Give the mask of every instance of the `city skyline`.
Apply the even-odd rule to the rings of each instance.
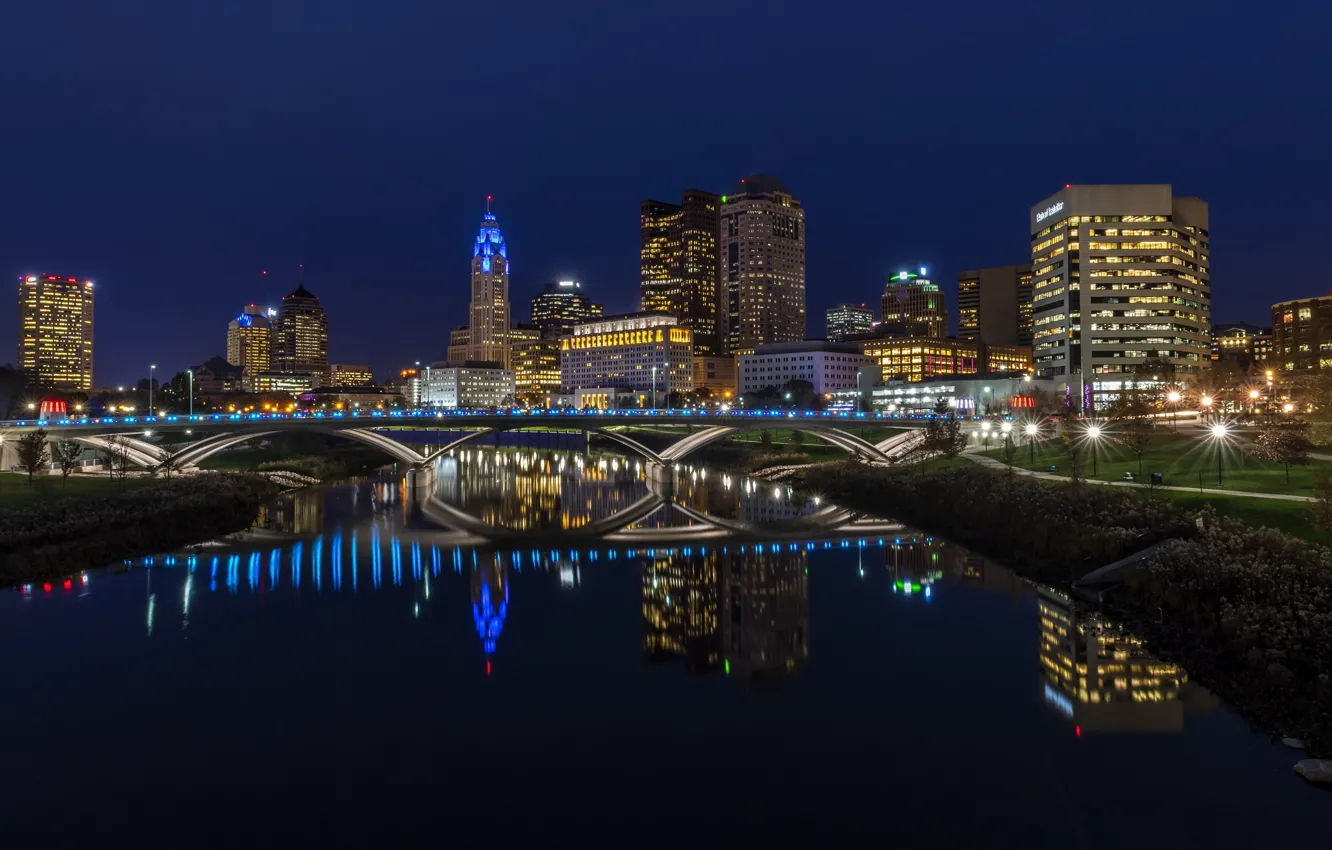
[[[920,9],[895,62],[845,46],[792,90],[735,102],[683,93],[711,89],[736,61],[720,52],[688,66],[665,99],[631,97],[657,70],[648,59],[705,10],[686,3],[676,24],[639,30],[641,12],[609,23],[597,44],[629,31],[639,48],[570,64],[591,42],[549,43],[550,10],[521,1],[514,10],[513,44],[522,58],[498,74],[466,33],[484,22],[483,10],[422,10],[410,20],[388,19],[369,45],[355,13],[308,16],[286,9],[260,24],[242,14],[168,9],[144,28],[130,28],[110,9],[89,8],[76,29],[51,6],[32,8],[10,28],[17,45],[1,60],[12,125],[83,128],[68,134],[8,134],[0,152],[14,167],[12,194],[25,200],[0,211],[0,266],[14,275],[61,273],[98,284],[97,385],[142,378],[150,362],[182,368],[222,353],[215,328],[250,301],[272,304],[294,287],[300,262],[329,313],[333,362],[370,362],[380,377],[404,364],[444,356],[448,328],[463,323],[467,281],[460,258],[474,236],[478,204],[491,193],[515,253],[512,300],[522,306],[549,280],[576,279],[612,314],[637,310],[639,257],[633,205],[644,198],[678,199],[683,186],[723,193],[741,174],[770,172],[788,184],[811,216],[807,260],[810,332],[832,304],[871,301],[897,269],[926,263],[953,306],[958,272],[1027,261],[1023,213],[1066,183],[1171,183],[1178,194],[1207,198],[1225,249],[1218,257],[1213,320],[1264,323],[1271,303],[1315,295],[1327,289],[1304,274],[1327,218],[1318,201],[1328,181],[1320,152],[1328,133],[1326,117],[1288,106],[1317,96],[1313,33],[1293,21],[1262,21],[1244,31],[1219,17],[1172,6],[1153,25],[1162,38],[1208,43],[1210,54],[1250,57],[1243,69],[1200,62],[1178,70],[1177,84],[1192,92],[1189,146],[1154,145],[1151,127],[1176,120],[1147,77],[1123,80],[1095,60],[1097,50],[1123,44],[1131,22],[1100,22],[1090,40],[1058,41],[1042,61],[998,38],[1009,13],[985,6],[959,24],[942,9]],[[1063,70],[1050,97],[1108,84],[1142,109],[1134,122],[1108,125],[1094,114],[1075,113],[1062,128],[1078,145],[1038,141],[1027,100],[1031,82],[1056,61]],[[764,15],[707,9],[708,27],[756,27],[769,39],[815,54],[844,34],[832,19]],[[471,131],[471,109],[447,108],[483,88],[504,106],[508,127],[499,141]],[[987,73],[941,72],[930,59],[943,33],[976,46]],[[864,8],[850,41],[865,42],[906,12]],[[0,298],[0,347],[15,352],[16,299]],[[413,307],[405,316],[366,308],[381,292]],[[57,68],[43,61],[40,44],[62,43],[68,59]],[[590,110],[583,95],[593,83],[607,86],[601,108]],[[216,35],[205,49],[183,52],[201,30]],[[131,102],[122,94],[146,83],[157,93]],[[1078,11],[1059,25],[1079,28],[1092,12]],[[898,133],[903,115],[930,132]],[[352,43],[364,52],[349,66],[339,58]],[[132,67],[114,60],[126,51],[139,57]],[[854,108],[873,91],[875,110]],[[1240,280],[1272,280],[1258,292]],[[134,326],[152,326],[151,345]]]

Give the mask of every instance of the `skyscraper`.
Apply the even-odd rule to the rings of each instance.
[[[1008,345],[1031,345],[1031,286],[1032,276],[1030,263],[1015,265],[960,272],[958,280],[958,335],[961,339]]]
[[[755,175],[742,179],[731,194],[722,196],[719,248],[725,301],[719,316],[722,341],[730,352],[752,351],[755,346],[767,343],[799,341],[805,339],[805,230],[803,209],[781,180],[769,175]]]
[[[936,338],[948,336],[948,313],[943,292],[926,277],[927,271],[922,265],[919,274],[903,271],[891,276],[881,298],[882,322],[889,325],[918,326],[925,332],[921,335]]]
[[[1171,185],[1070,185],[1030,209],[1033,286],[1033,336],[1035,367],[1039,375],[1061,381],[1085,411],[1108,403],[1149,361],[1155,374],[1167,369],[1181,376],[1197,372],[1210,356],[1210,243],[1207,204],[1198,198],[1173,197]]]
[[[93,382],[93,281],[47,275],[29,275],[19,278],[19,332],[18,365],[35,385],[45,388],[90,390]]]
[[[487,196],[487,208],[474,247],[472,263],[471,292],[466,360],[496,362],[508,369],[512,363],[509,342],[510,315],[509,284],[509,265],[506,245],[495,215],[489,211],[490,196]]]
[[[593,301],[582,293],[580,284],[576,281],[563,280],[556,283],[547,284],[540,293],[533,297],[531,304],[532,321],[545,335],[555,338],[572,332],[573,326],[577,323],[603,315],[603,306]]]
[[[306,289],[301,281],[296,290],[282,299],[273,327],[272,370],[276,372],[317,375],[316,383],[323,379],[328,370],[328,331],[326,313],[318,298]]]
[[[227,362],[242,369],[242,381],[247,387],[251,385],[255,375],[272,369],[272,356],[273,338],[272,323],[264,309],[251,304],[244,309],[241,314],[229,322],[227,337]]]
[[[842,304],[826,310],[826,337],[831,342],[840,342],[854,336],[870,333],[874,323],[874,315],[872,310],[864,305]]]
[[[640,292],[643,311],[670,313],[693,332],[694,354],[702,356],[722,353],[718,335],[718,307],[721,297],[718,286],[718,259],[719,197],[713,193],[693,189],[686,190],[680,205],[654,200],[640,202]]]

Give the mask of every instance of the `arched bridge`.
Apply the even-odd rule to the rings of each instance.
[[[894,463],[905,440],[898,434],[873,444],[855,433],[855,429],[871,426],[922,428],[926,419],[891,414],[812,411],[598,410],[513,410],[494,411],[432,410],[271,414],[213,414],[17,420],[0,423],[0,438],[43,428],[54,439],[66,439],[103,449],[122,450],[131,462],[144,467],[190,468],[217,453],[244,442],[290,431],[335,434],[373,447],[411,468],[420,468],[468,442],[494,432],[535,428],[576,429],[598,434],[658,464],[671,465],[705,447],[740,432],[774,428],[802,431],[875,463]],[[393,438],[389,432],[395,428],[463,430],[463,435],[427,454]],[[624,429],[646,426],[690,426],[678,440],[663,450],[650,449]],[[168,436],[183,444],[168,446],[163,440]]]

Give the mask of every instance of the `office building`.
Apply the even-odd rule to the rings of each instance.
[[[742,354],[737,359],[739,391],[741,395],[784,386],[792,380],[806,381],[813,386],[813,392],[818,395],[856,387],[858,370],[875,362],[863,353],[855,343],[835,343],[815,340],[789,343],[766,344],[758,346],[753,354]]]
[[[1214,363],[1227,361],[1243,372],[1266,362],[1272,351],[1273,333],[1271,328],[1261,328],[1246,322],[1215,324],[1211,329],[1211,359]]]
[[[738,391],[737,369],[736,360],[733,356],[694,356],[693,361],[693,390],[701,396],[704,390],[715,401],[725,402],[733,399]]]
[[[1197,373],[1210,355],[1210,252],[1207,203],[1195,198],[1173,197],[1171,185],[1071,185],[1030,208],[1034,356],[1037,374],[1062,380],[1084,411],[1108,404],[1145,363],[1167,367],[1176,381]]]
[[[881,317],[884,324],[909,326],[913,324],[924,326],[924,336],[943,337],[948,335],[948,313],[943,293],[926,276],[927,270],[922,265],[919,274],[903,271],[891,276],[881,298]]]
[[[1008,345],[1031,345],[1032,270],[1029,263],[960,272],[958,280],[958,339]]]
[[[875,323],[873,310],[863,305],[841,304],[826,310],[826,336],[830,342],[842,342],[852,337],[870,334]]]
[[[257,374],[245,389],[250,392],[261,393],[281,393],[295,396],[312,390],[324,383],[325,373],[293,372],[284,372],[270,371]]]
[[[857,345],[865,356],[879,364],[884,380],[918,381],[945,375],[1008,372],[1030,373],[1032,366],[1032,349],[1024,346],[993,345],[950,338],[877,338],[857,341]]]
[[[390,380],[388,387],[402,396],[405,402],[409,407],[416,408],[421,406],[425,369],[420,367],[409,367],[401,369],[397,377]]]
[[[681,326],[691,329],[696,355],[709,356],[723,353],[718,336],[718,309],[721,298],[718,282],[719,197],[711,192],[685,190],[681,205],[647,199],[640,203],[640,291],[642,311],[666,313],[677,317]]]
[[[572,332],[573,326],[579,322],[603,315],[603,306],[593,301],[582,292],[580,283],[570,279],[548,284],[531,301],[532,323],[548,336],[556,339]]]
[[[459,362],[466,359],[470,348],[471,335],[469,327],[464,325],[451,330],[446,355],[448,361]]]
[[[1269,362],[1277,369],[1289,372],[1313,372],[1332,369],[1332,291],[1326,296],[1280,302],[1272,306],[1272,349]]]
[[[430,364],[422,392],[422,406],[439,409],[463,409],[506,408],[514,405],[514,372],[494,362],[478,361],[448,362],[439,361]]]
[[[1036,415],[1057,410],[1063,403],[1062,396],[1055,395],[1055,385],[1052,379],[1039,379],[1011,372],[948,375],[914,381],[892,380],[871,389],[868,394],[871,409],[892,413],[927,414],[941,403],[965,416],[1008,413]]]
[[[242,382],[248,385],[258,373],[269,371],[272,367],[273,330],[271,321],[264,309],[250,304],[235,318],[228,323],[226,361],[242,370]]]
[[[561,384],[567,390],[606,388],[657,394],[662,404],[673,392],[686,393],[693,389],[693,350],[691,330],[680,326],[675,316],[658,313],[632,313],[605,317],[576,325],[573,334],[561,339]]]
[[[802,206],[778,178],[767,175],[756,175],[742,179],[730,194],[722,196],[719,249],[724,302],[719,312],[722,342],[732,354],[750,351],[760,344],[800,341],[806,337],[805,224]]]
[[[510,364],[509,335],[511,316],[509,289],[509,264],[506,245],[495,215],[489,211],[490,197],[487,197],[487,208],[476,239],[471,267],[471,297],[465,347],[459,349],[456,340],[451,342],[450,358],[465,351],[465,360],[500,363],[506,369]]]
[[[511,328],[511,345],[515,387],[515,399],[518,404],[526,406],[539,406],[547,395],[559,391],[561,384],[560,355],[561,349],[560,339],[534,324],[520,325]]]
[[[238,392],[245,389],[243,368],[219,356],[214,356],[200,365],[193,367],[193,385],[196,396],[203,396],[226,393]]]
[[[34,387],[86,391],[93,387],[93,321],[94,289],[92,281],[43,274],[23,276],[19,280],[19,330],[18,365]]]
[[[333,364],[329,367],[327,385],[333,387],[368,387],[375,384],[371,367],[367,364]]]
[[[306,289],[302,281],[296,290],[282,299],[273,326],[271,365],[273,372],[324,375],[328,372],[328,330],[326,313],[318,298]]]

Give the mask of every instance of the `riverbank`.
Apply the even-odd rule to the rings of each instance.
[[[229,534],[251,526],[262,503],[284,489],[263,476],[218,473],[139,483],[114,493],[49,499],[0,511],[0,583],[26,583],[106,565],[122,559],[156,553]]]
[[[1112,614],[1149,641],[1163,658],[1177,663],[1251,719],[1281,735],[1302,738],[1312,756],[1332,757],[1332,551],[1272,529],[1252,529],[1232,520],[1219,520],[1210,511],[1192,512],[1133,490],[1047,482],[973,467],[920,472],[874,468],[856,464],[827,464],[807,470],[802,479],[809,490],[850,508],[898,519],[951,539],[1010,566],[1027,578],[1065,587],[1092,570],[1160,542],[1164,542],[1106,603]]]

